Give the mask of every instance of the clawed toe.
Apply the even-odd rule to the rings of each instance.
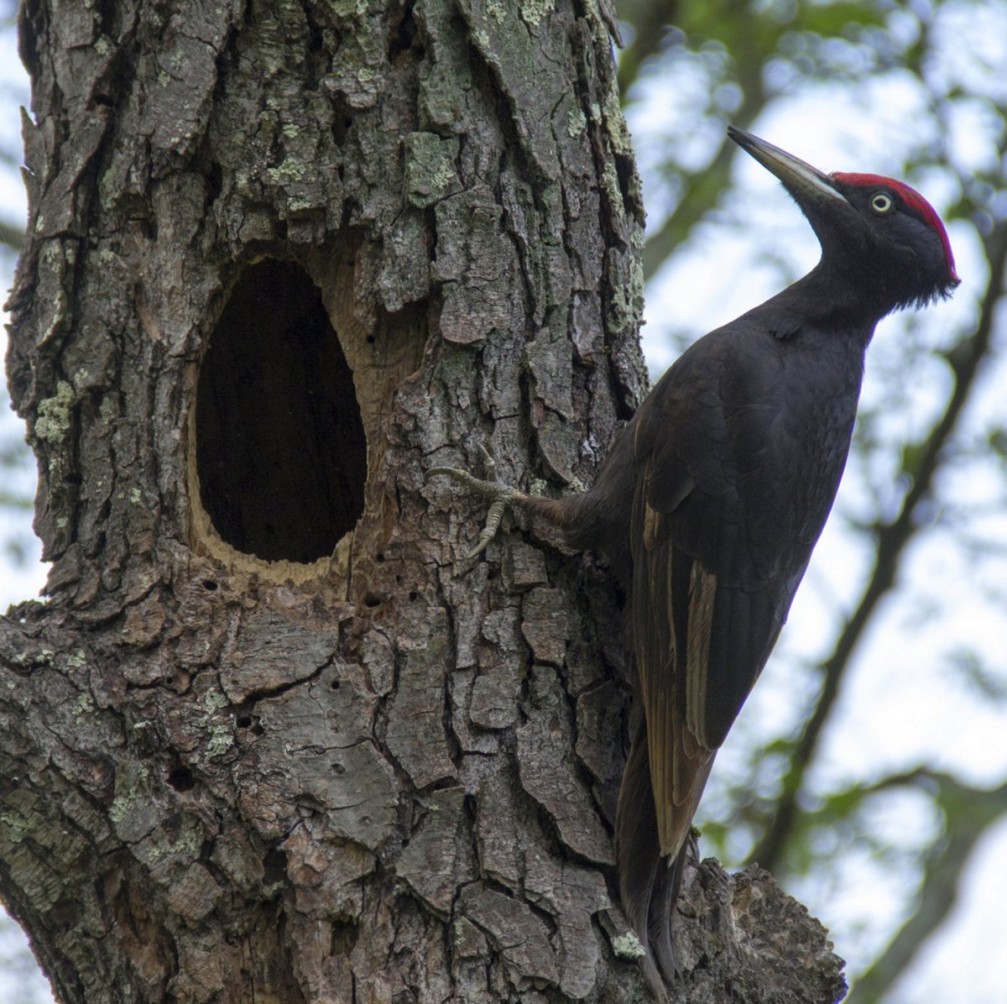
[[[459,468],[439,466],[428,469],[427,478],[437,475],[441,475],[449,477],[463,486],[491,500],[484,527],[480,533],[476,546],[465,555],[469,559],[476,557],[484,551],[498,530],[504,514],[509,505],[522,494],[518,490],[495,481],[496,465],[488,451],[483,448],[484,462],[488,473],[493,480],[482,480]]]

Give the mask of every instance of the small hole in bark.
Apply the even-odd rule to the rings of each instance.
[[[342,764],[337,762],[332,764],[332,770],[338,777],[344,774],[346,770],[345,766]]]
[[[383,563],[385,559],[384,553],[379,552],[376,556],[376,561],[379,563]]]
[[[392,63],[399,54],[410,49],[416,36],[416,26],[413,14],[413,4],[408,2],[399,22],[394,27],[388,50],[388,61]]]
[[[221,192],[223,184],[223,171],[220,164],[215,161],[204,172],[206,187],[204,201],[205,205],[210,206],[219,196]]]
[[[353,528],[362,513],[366,475],[366,442],[351,370],[324,308],[319,290],[299,264],[269,259],[248,268],[235,286],[210,341],[200,369],[196,411],[196,457],[202,504],[220,536],[235,549],[265,559],[307,563],[331,554],[337,541]]]
[[[268,850],[263,859],[263,877],[266,885],[270,885],[284,880],[286,876],[287,857],[285,852],[276,848]]]
[[[335,680],[330,684],[330,689],[334,691],[338,691],[341,685],[341,681]]]
[[[176,790],[182,792],[191,790],[195,785],[195,781],[190,769],[186,767],[180,766],[172,769],[168,776],[168,783]]]
[[[342,146],[346,141],[348,133],[352,127],[353,123],[353,116],[340,112],[337,99],[333,96],[333,104],[337,106],[334,113],[332,123],[332,129],[333,139],[336,146]]]
[[[246,729],[252,724],[252,718],[247,715],[241,715],[236,720],[237,728]]]
[[[211,579],[205,579],[202,584],[205,590],[210,591],[215,591],[219,588],[217,582]]]
[[[348,957],[357,941],[359,931],[358,926],[350,921],[342,920],[336,920],[331,923],[331,955],[338,957]]]
[[[415,601],[418,597],[418,593],[415,591],[410,591],[408,595],[410,601]]]
[[[368,344],[374,344],[375,340],[375,336],[373,335],[367,335],[366,340]]]
[[[376,608],[382,605],[384,598],[378,594],[369,593],[364,596],[364,605],[369,608]]]

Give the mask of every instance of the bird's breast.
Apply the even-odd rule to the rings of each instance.
[[[780,347],[778,362],[761,394],[740,405],[733,415],[736,454],[727,462],[735,465],[739,475],[737,485],[749,543],[756,565],[766,574],[788,574],[805,563],[831,509],[848,454],[861,383],[862,355],[845,351],[843,345],[810,338],[804,343],[799,338]]]

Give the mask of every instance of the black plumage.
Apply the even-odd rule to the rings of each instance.
[[[534,498],[443,468],[434,469],[542,516],[560,528],[571,548],[600,548],[624,582],[638,698],[633,739],[624,775],[616,824],[617,857],[623,908],[647,948],[649,975],[674,975],[670,922],[690,826],[717,751],[770,655],[835,497],[849,448],[868,343],[878,320],[892,311],[947,295],[958,282],[948,237],[936,213],[916,191],[892,179],[862,174],[825,174],[764,141],[732,127],[730,137],[780,179],[807,217],[822,246],[822,259],[809,274],[766,302],[698,340],[667,371],[617,438],[590,491],[560,500]]]

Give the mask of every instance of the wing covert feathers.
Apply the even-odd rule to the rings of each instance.
[[[686,694],[686,727],[704,745],[709,745],[706,739],[706,714],[709,660],[714,618],[714,609],[717,592],[717,575],[705,571],[698,562],[693,562],[690,577],[685,686]]]
[[[637,494],[635,512],[640,532],[633,535],[643,545],[634,556],[634,584],[632,594],[633,645],[644,712],[648,754],[661,856],[677,855],[686,838],[713,761],[713,751],[703,744],[706,697],[706,672],[717,584],[716,576],[708,573],[672,545],[668,525],[669,516],[656,511],[645,502],[645,489]]]

